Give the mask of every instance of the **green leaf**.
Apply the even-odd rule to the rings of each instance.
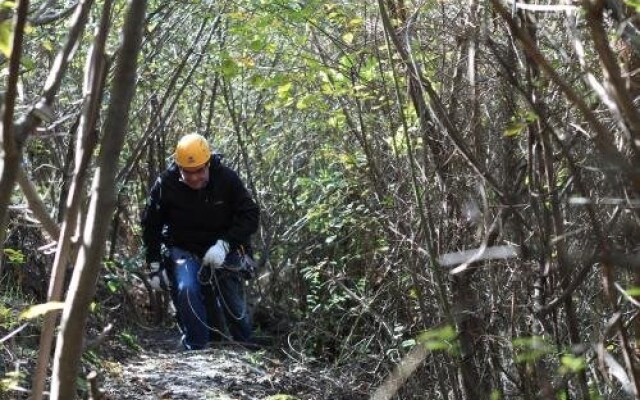
[[[116,293],[118,290],[119,284],[117,281],[111,280],[107,282],[107,287],[111,293]]]
[[[631,287],[625,290],[625,293],[630,296],[640,296],[640,287],[636,286],[632,287]]]
[[[340,129],[341,128],[346,124],[346,117],[341,113],[337,112],[327,120],[328,125],[334,128]]]
[[[11,54],[12,40],[12,32],[13,28],[11,19],[0,22],[0,51],[5,57],[9,58]]]
[[[23,372],[19,371],[8,371],[5,375],[0,381],[0,394],[11,390],[15,390],[19,388],[21,384],[25,377]]]
[[[58,310],[62,309],[64,306],[64,302],[57,302],[53,301],[51,302],[45,303],[32,306],[28,308],[20,314],[19,319],[32,319],[39,316],[47,313],[51,311]]]
[[[354,38],[354,34],[352,32],[348,32],[343,35],[342,36],[343,41],[348,44],[352,44]]]
[[[316,99],[314,95],[307,94],[301,98],[300,98],[296,104],[296,108],[300,110],[303,110],[309,108],[309,107],[313,102]]]
[[[636,12],[640,12],[640,0],[625,0],[625,3],[631,7],[635,8]]]
[[[516,358],[516,362],[521,363],[528,363],[533,362],[551,353],[554,349],[540,336],[532,336],[530,337],[520,337],[513,339],[512,344],[517,351]]]
[[[287,99],[290,97],[290,93],[292,88],[292,83],[286,83],[286,84],[279,86],[277,90],[278,96],[279,98],[283,99]]]
[[[0,2],[0,8],[5,9],[14,9],[16,5],[16,2],[14,1],[7,0],[3,0],[1,1]]]
[[[237,63],[230,57],[225,57],[222,62],[221,69],[222,74],[226,77],[230,78],[236,76],[239,72],[239,68]]]
[[[363,19],[358,17],[352,19],[348,22],[348,26],[351,27],[358,27],[362,25],[363,23]]]
[[[561,366],[560,371],[562,374],[571,373],[575,373],[584,370],[585,366],[585,362],[584,357],[580,356],[575,356],[570,354],[566,354],[561,357]]]
[[[8,262],[14,264],[23,264],[26,262],[26,258],[25,254],[21,251],[15,249],[7,248],[3,250]]]
[[[253,51],[257,52],[263,49],[266,44],[264,39],[260,36],[256,36],[251,42],[249,46],[249,48]]]
[[[365,82],[369,82],[373,80],[378,72],[378,67],[377,60],[371,57],[365,64],[360,71],[360,76]]]
[[[455,344],[456,332],[453,326],[448,325],[446,326],[426,331],[422,333],[417,337],[417,341],[428,349],[433,351],[442,350],[448,350],[455,351]]]
[[[510,138],[519,136],[524,130],[527,126],[525,123],[519,122],[515,122],[507,126],[507,127],[504,132],[504,136]]]

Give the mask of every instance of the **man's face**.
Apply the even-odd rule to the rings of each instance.
[[[209,180],[209,163],[207,163],[202,166],[191,168],[180,168],[181,179],[186,185],[195,190],[203,189],[207,184]]]

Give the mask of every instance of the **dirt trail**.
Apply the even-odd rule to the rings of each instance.
[[[275,348],[256,350],[249,350],[240,346],[220,345],[200,351],[185,351],[180,348],[177,333],[167,331],[144,337],[143,350],[136,356],[123,360],[104,377],[101,386],[108,399],[116,400],[199,399],[235,400],[272,399],[282,400],[327,399],[362,400],[367,398],[366,394],[353,389],[353,382],[345,375],[336,376],[336,372],[322,367],[300,362],[287,355],[282,349]]]

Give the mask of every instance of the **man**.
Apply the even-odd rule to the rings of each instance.
[[[165,271],[172,281],[172,296],[177,312],[177,319],[183,334],[182,341],[185,348],[190,350],[201,349],[206,346],[214,323],[211,319],[222,315],[211,315],[207,319],[207,308],[212,308],[224,314],[232,338],[239,342],[250,342],[252,329],[243,288],[243,279],[237,268],[249,246],[250,235],[258,229],[259,209],[235,171],[221,164],[220,155],[212,155],[206,139],[199,134],[189,134],[179,140],[174,155],[174,163],[158,177],[151,190],[142,219],[143,239],[146,250],[146,260],[152,271]],[[206,285],[211,285],[218,296],[207,295],[207,291],[212,289]]]

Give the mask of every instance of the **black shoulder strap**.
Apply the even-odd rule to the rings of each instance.
[[[215,169],[216,168],[217,168],[222,164],[222,160],[224,157],[224,155],[219,153],[214,153],[211,160],[211,167]]]

